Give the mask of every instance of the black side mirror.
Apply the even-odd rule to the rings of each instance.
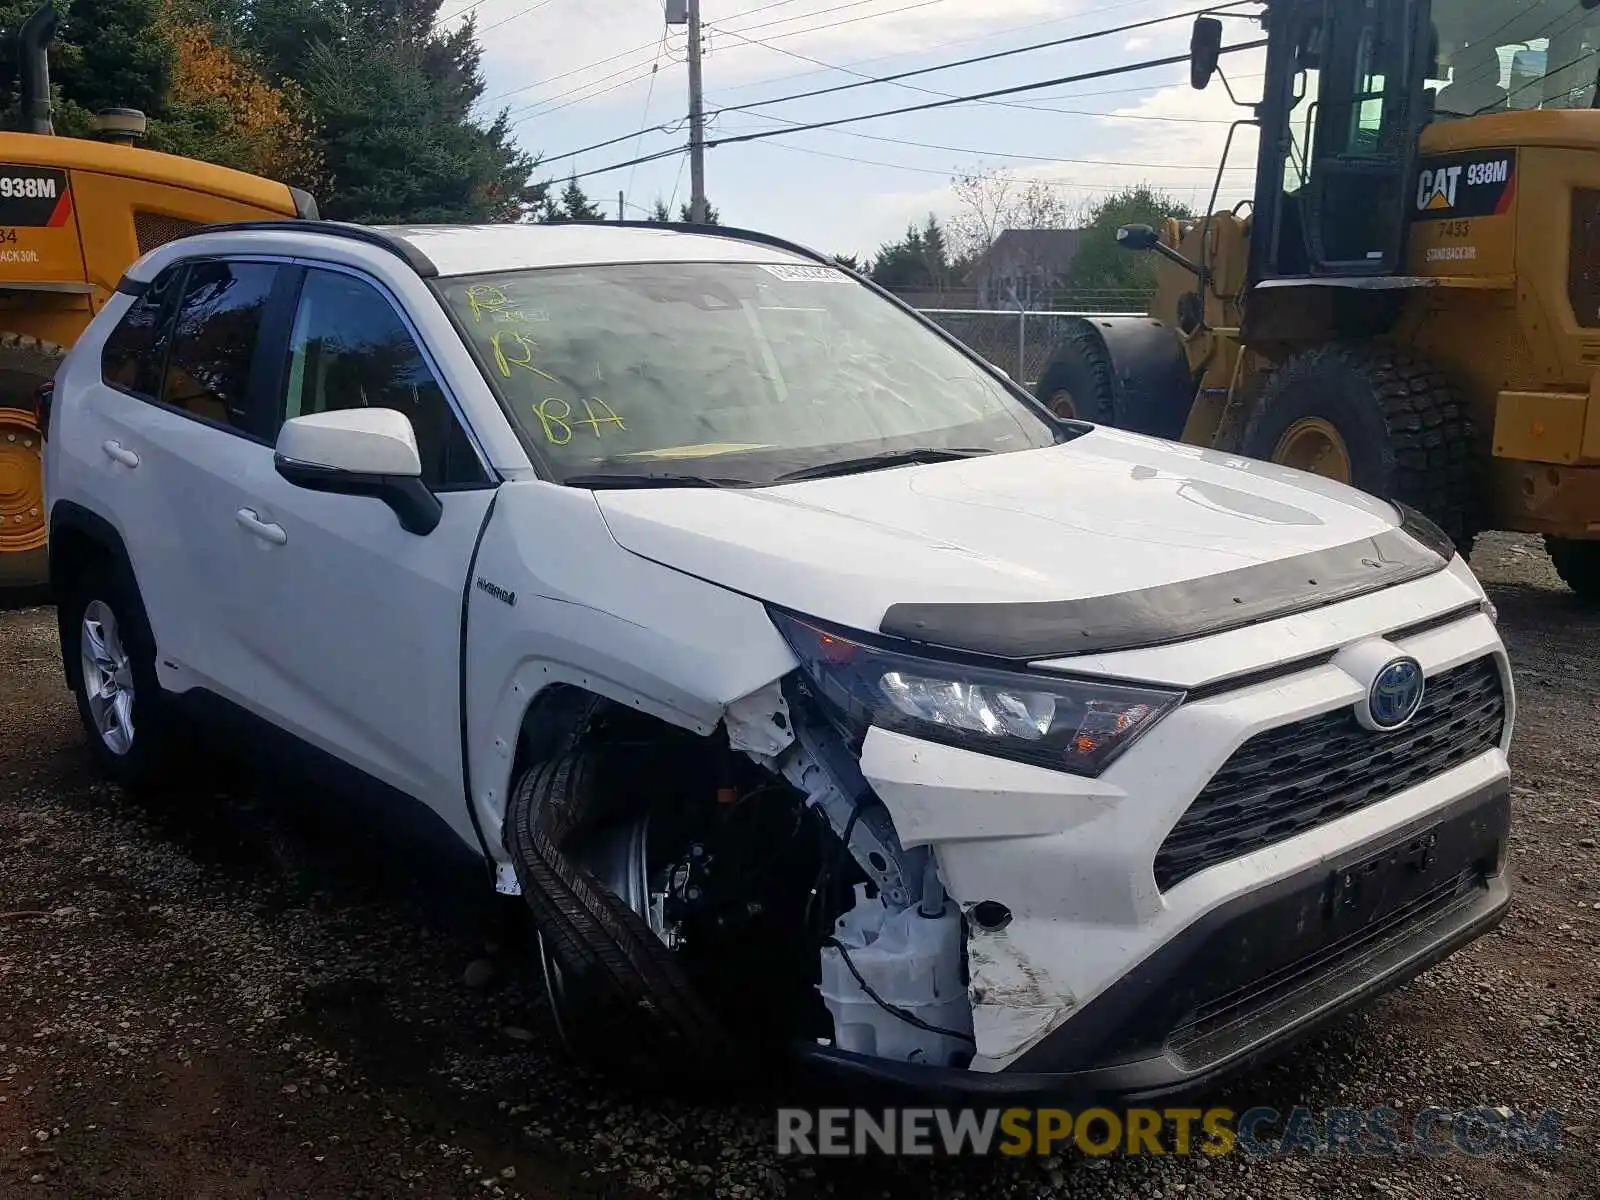
[[[1147,251],[1156,247],[1159,241],[1159,236],[1156,230],[1148,225],[1135,224],[1119,227],[1116,233],[1117,245],[1124,249],[1136,251]]]
[[[1197,90],[1204,90],[1208,85],[1219,64],[1223,33],[1223,23],[1215,17],[1197,17],[1193,27],[1190,52],[1191,86]]]

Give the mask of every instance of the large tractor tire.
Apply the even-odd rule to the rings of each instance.
[[[1100,424],[1116,424],[1114,409],[1115,390],[1111,357],[1098,337],[1085,328],[1077,327],[1066,334],[1057,345],[1056,352],[1036,390],[1036,397],[1057,417]]]
[[[1091,317],[1068,320],[1034,395],[1058,417],[1081,420],[1171,440],[1181,439],[1194,394],[1194,384],[1181,343],[1172,331],[1153,318]]]
[[[34,396],[39,386],[53,378],[66,349],[19,333],[0,333],[0,592],[42,588],[48,581],[47,538],[42,469],[43,437],[33,417]]]
[[[1373,343],[1331,343],[1300,352],[1279,364],[1256,398],[1245,421],[1238,448],[1243,454],[1331,478],[1385,499],[1403,502],[1435,521],[1465,557],[1484,524],[1476,442],[1466,403],[1439,369],[1397,348]]]
[[[1545,539],[1546,549],[1558,574],[1578,598],[1588,604],[1600,605],[1600,541],[1559,538],[1548,535]]]

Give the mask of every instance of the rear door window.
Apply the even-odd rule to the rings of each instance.
[[[253,403],[252,380],[260,331],[280,269],[272,263],[205,260],[189,264],[167,357],[161,401],[203,420],[264,440],[269,435],[258,406]]]

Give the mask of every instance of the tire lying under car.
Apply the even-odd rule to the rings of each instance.
[[[583,832],[594,827],[612,805],[619,771],[625,771],[623,752],[581,742],[523,770],[511,797],[507,828],[517,874],[546,953],[560,974],[562,989],[578,993],[555,1014],[567,1037],[582,1044],[585,1055],[612,1069],[655,1074],[665,1067],[694,1065],[697,1074],[725,1072],[730,1040],[694,990],[668,948],[635,911],[565,852]]]

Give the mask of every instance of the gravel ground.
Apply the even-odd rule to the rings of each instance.
[[[1493,592],[1517,671],[1521,711],[1514,757],[1516,903],[1500,930],[1279,1062],[1235,1082],[1219,1100],[1235,1107],[1480,1107],[1564,1111],[1565,1137],[1559,1152],[1475,1158],[1087,1158],[1073,1154],[1025,1161],[808,1161],[776,1155],[770,1101],[749,1098],[718,1105],[631,1094],[568,1067],[541,1004],[516,917],[382,827],[327,807],[301,787],[246,787],[235,772],[206,769],[162,802],[135,803],[93,779],[61,672],[50,610],[0,612],[0,1196],[9,1197],[782,1197],[1031,1197],[1600,1196],[1600,1125],[1588,1082],[1600,1076],[1600,798],[1600,618],[1577,607],[1532,539],[1487,535],[1473,561]]]

